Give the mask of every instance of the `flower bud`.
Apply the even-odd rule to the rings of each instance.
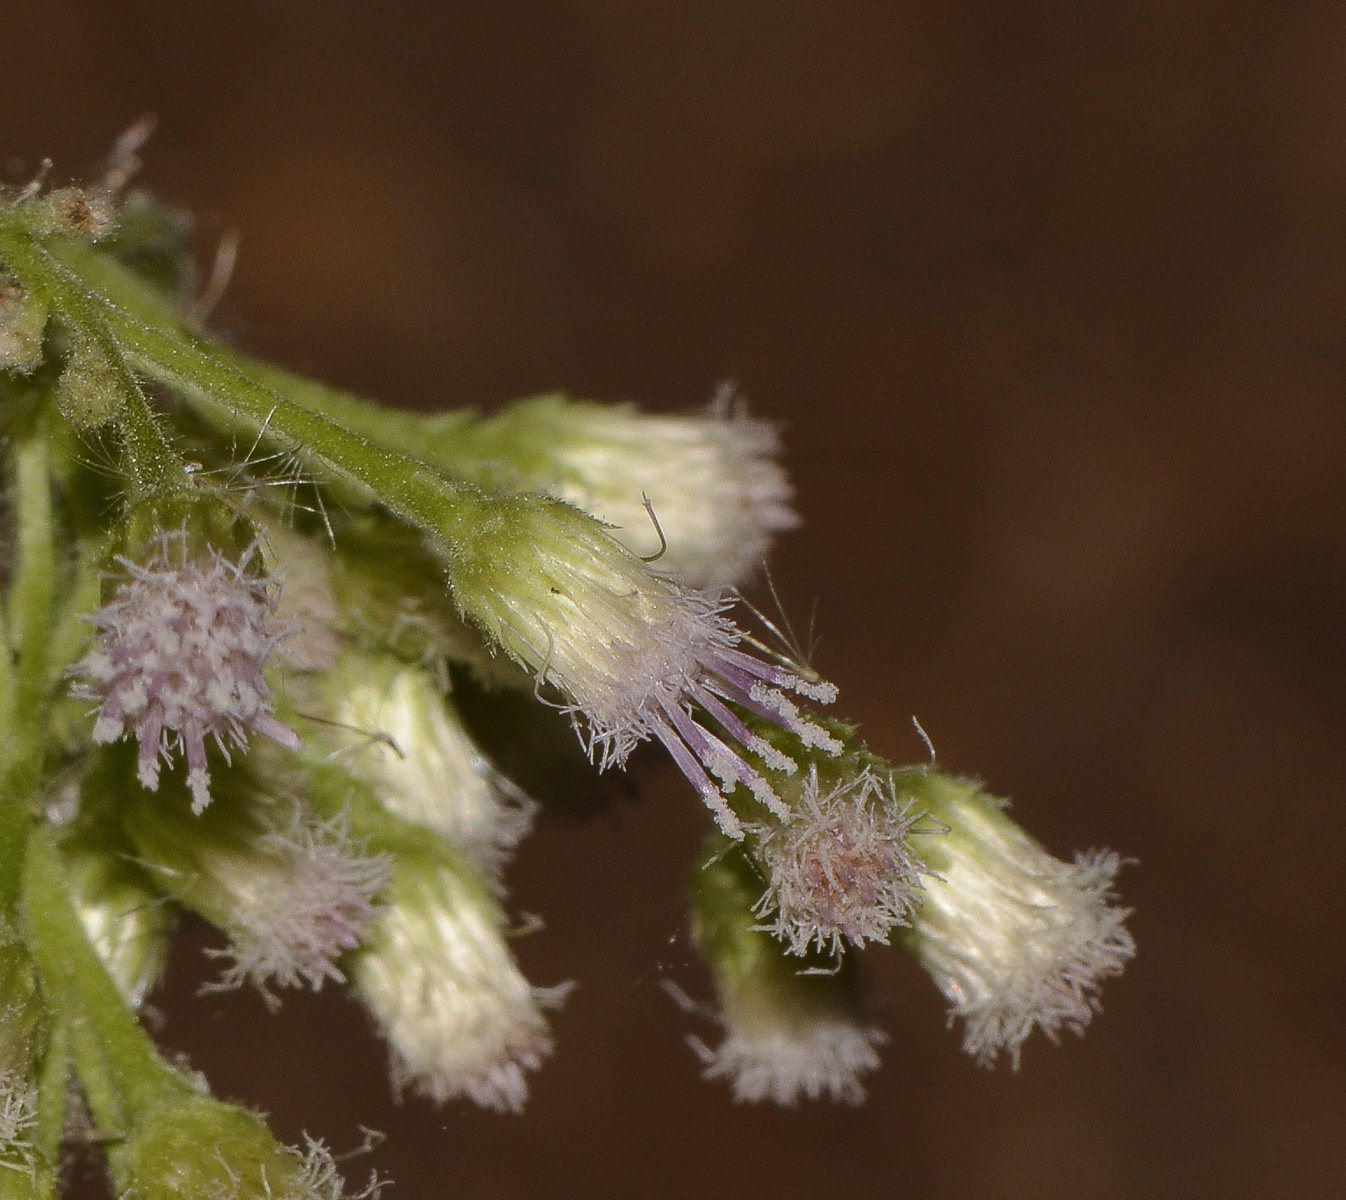
[[[451,696],[444,695],[428,672],[387,655],[351,651],[345,653],[336,669],[324,681],[326,723],[321,735],[348,770],[371,786],[386,809],[399,817],[433,828],[463,852],[486,878],[498,886],[503,866],[531,824],[535,805],[491,764],[463,726]]]
[[[738,1102],[770,1101],[792,1107],[803,1097],[859,1105],[866,1095],[860,1078],[880,1065],[875,1048],[886,1040],[883,1033],[858,1021],[850,968],[836,966],[816,955],[801,960],[789,956],[776,940],[758,926],[752,909],[761,891],[761,879],[742,847],[713,836],[694,870],[691,883],[693,937],[711,972],[726,1037],[714,1051],[695,1040],[691,1043],[703,1061],[705,1078],[728,1080]]]
[[[226,954],[234,960],[217,986],[231,988],[250,980],[269,999],[268,986],[320,988],[325,980],[345,982],[336,960],[356,947],[376,912],[374,901],[388,883],[389,861],[352,842],[341,819],[319,820],[298,800],[264,795],[244,772],[235,768],[222,777],[219,800],[203,813],[193,816],[179,802],[172,783],[158,796],[128,786],[120,809],[138,857],[162,888],[224,931],[231,940]]]
[[[352,984],[390,1046],[394,1086],[412,1090],[439,1104],[460,1096],[497,1111],[521,1113],[528,1091],[525,1072],[538,1069],[551,1052],[552,1038],[541,1009],[559,1006],[571,987],[533,988],[523,976],[504,938],[503,915],[485,883],[461,853],[429,831],[403,825],[391,841],[376,839],[376,845],[393,852],[394,866],[386,904],[351,963]]]
[[[132,1196],[139,1200],[340,1200],[344,1186],[330,1154],[320,1142],[309,1139],[304,1153],[280,1143],[257,1114],[198,1093],[177,1089],[169,1102],[158,1103],[140,1115],[122,1139],[111,1144],[109,1158],[119,1195]],[[359,1195],[369,1199],[377,1194],[373,1184]]]
[[[1124,923],[1130,911],[1113,905],[1112,881],[1123,861],[1114,852],[1095,850],[1077,854],[1073,863],[1058,861],[1005,814],[1006,802],[986,794],[977,783],[936,772],[906,771],[895,776],[895,794],[908,797],[949,828],[948,836],[921,841],[919,852],[929,871],[921,905],[897,940],[926,968],[952,1006],[950,1016],[965,1021],[963,1048],[983,1066],[991,1066],[1003,1049],[1017,1069],[1022,1044],[1036,1026],[1055,1042],[1062,1027],[1081,1033],[1098,1007],[1096,992],[1102,979],[1119,974],[1136,949]]]
[[[493,418],[456,428],[444,441],[456,467],[470,455],[485,483],[548,494],[576,505],[614,528],[614,535],[637,554],[657,557],[657,568],[696,588],[739,585],[757,571],[777,533],[797,527],[798,518],[790,506],[793,490],[777,460],[780,439],[773,424],[746,416],[727,387],[705,413],[684,415],[644,415],[628,405],[605,405],[551,394],[513,404]]]

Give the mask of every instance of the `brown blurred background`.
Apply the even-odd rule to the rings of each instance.
[[[907,761],[923,754],[908,720],[917,713],[950,767],[981,774],[1057,854],[1105,843],[1139,860],[1121,878],[1141,953],[1083,1041],[1029,1043],[1021,1072],[982,1073],[961,1055],[931,985],[895,953],[865,955],[873,1002],[892,1039],[864,1110],[734,1108],[724,1089],[702,1084],[660,977],[706,994],[681,935],[681,876],[706,820],[688,789],[657,760],[646,764],[639,797],[591,820],[546,822],[513,869],[517,905],[548,923],[518,947],[536,983],[580,979],[523,1119],[390,1100],[381,1052],[359,1011],[334,992],[292,999],[272,1018],[255,995],[196,998],[201,942],[177,953],[160,1032],[230,1095],[268,1110],[287,1139],[306,1129],[345,1149],[365,1124],[389,1135],[369,1161],[397,1181],[392,1197],[1245,1197],[1337,1195],[1346,1177],[1342,807],[1346,765],[1346,486],[1346,9],[1329,3],[843,3],[580,0],[536,4],[2,1],[1,154],[13,182],[50,154],[60,180],[81,174],[140,112],[160,114],[144,180],[199,215],[204,244],[237,227],[242,259],[216,325],[244,347],[401,406],[490,405],[545,388],[675,410],[704,402],[722,378],[737,378],[760,414],[784,420],[807,527],[781,545],[776,579],[801,625],[816,604],[822,668],[877,750]]]

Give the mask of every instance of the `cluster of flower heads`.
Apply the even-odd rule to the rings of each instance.
[[[532,985],[513,955],[505,869],[540,808],[486,752],[456,680],[512,688],[567,716],[592,767],[621,769],[640,744],[662,745],[714,819],[690,880],[691,937],[709,972],[714,1008],[674,995],[721,1029],[717,1046],[690,1037],[707,1078],[726,1081],[739,1101],[860,1100],[885,1038],[859,1005],[853,950],[878,942],[906,948],[947,997],[975,1060],[1018,1059],[1030,1031],[1081,1030],[1097,1008],[1097,988],[1135,953],[1111,887],[1122,860],[1101,850],[1062,863],[1029,837],[978,784],[929,767],[897,769],[870,753],[851,728],[821,713],[838,691],[788,654],[773,652],[736,623],[737,596],[777,533],[797,523],[774,429],[723,394],[705,413],[657,417],[551,396],[523,402],[490,419],[398,416],[250,361],[200,337],[182,313],[181,263],[163,250],[184,232],[176,216],[120,196],[144,130],[131,131],[89,209],[35,186],[0,202],[0,406],[35,405],[120,449],[123,495],[101,496],[90,462],[25,418],[8,442],[20,543],[6,567],[8,627],[0,627],[0,714],[18,732],[0,751],[9,779],[39,777],[38,803],[0,804],[0,1048],[0,1169],[54,1178],[64,1105],[44,1102],[45,1005],[67,1007],[61,1022],[117,1042],[126,1093],[95,1064],[84,1077],[94,1120],[119,1132],[108,1158],[119,1194],[337,1197],[343,1187],[325,1150],[281,1148],[254,1114],[210,1099],[200,1082],[162,1061],[134,1017],[161,972],[175,905],[201,914],[229,938],[218,987],[350,987],[386,1042],[395,1090],[517,1113],[554,1042],[548,1018],[573,984]],[[233,446],[239,427],[298,466],[308,503],[252,483]],[[72,236],[100,259],[96,283],[57,258]],[[187,410],[166,413],[148,402],[142,378],[178,396]]]
[[[296,986],[350,978],[389,1041],[395,1081],[438,1102],[462,1095],[490,1107],[519,1111],[526,1095],[525,1078],[552,1050],[544,1010],[558,1005],[567,987],[534,988],[523,979],[504,940],[502,870],[536,807],[482,754],[433,669],[341,634],[341,602],[328,581],[301,580],[309,611],[276,622],[279,579],[256,568],[254,548],[234,562],[212,548],[193,560],[176,537],[164,536],[144,563],[119,558],[125,576],[109,604],[93,616],[98,645],[75,665],[76,694],[103,700],[91,736],[99,744],[133,732],[140,785],[158,788],[161,762],[182,746],[194,817],[135,821],[137,849],[169,879],[190,878],[191,888],[163,885],[230,933],[233,961],[223,985]],[[458,612],[519,665],[538,696],[569,714],[589,759],[601,770],[622,766],[640,742],[661,743],[712,813],[720,835],[751,865],[754,893],[735,892],[736,919],[774,962],[767,991],[797,972],[827,972],[851,948],[897,940],[912,948],[967,1024],[966,1048],[984,1064],[1005,1049],[1015,1061],[1030,1029],[1082,1028],[1093,1010],[1098,981],[1118,971],[1133,950],[1109,890],[1117,856],[1095,855],[1074,868],[1050,858],[971,784],[948,788],[939,772],[896,772],[864,750],[849,729],[792,701],[832,702],[837,689],[745,635],[732,619],[733,593],[695,590],[637,558],[591,518],[563,502],[515,495],[503,499],[515,542],[478,551],[484,570],[467,555],[448,574]],[[801,1022],[797,1005],[744,1002],[745,982],[717,989],[726,1035],[716,1052],[697,1044],[710,1078],[731,1078],[738,1098],[862,1097],[859,1077],[877,1065],[878,1035],[859,1015],[849,977],[809,987],[838,994]],[[323,771],[339,773],[345,795],[327,817],[242,819],[251,832],[227,845],[191,835],[190,821],[212,822],[205,739],[213,736],[226,762],[251,731],[294,753],[297,796]],[[321,613],[335,651],[288,673],[290,724],[280,719],[266,678],[291,625],[318,620]],[[389,821],[438,832],[449,853],[406,846],[366,817],[349,818],[357,790]],[[969,830],[995,829],[997,820],[1015,833],[983,838],[959,857]],[[291,726],[316,717],[307,751]]]

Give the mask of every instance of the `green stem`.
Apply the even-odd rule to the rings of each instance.
[[[411,456],[387,449],[255,381],[230,364],[216,347],[169,322],[162,308],[129,287],[135,309],[113,302],[25,234],[0,222],[0,256],[20,283],[50,300],[55,308],[76,314],[76,324],[105,329],[125,359],[154,379],[178,391],[217,423],[288,442],[294,453],[332,478],[367,489],[395,514],[452,547],[466,524],[478,516],[483,497],[476,487],[452,483],[433,468]],[[61,252],[84,265],[89,259],[61,246]],[[113,274],[106,266],[100,276]]]
[[[299,377],[224,348],[192,331],[161,297],[114,259],[85,245],[71,242],[52,246],[52,254],[70,275],[83,281],[91,300],[103,306],[104,318],[117,335],[127,356],[145,373],[186,395],[218,426],[252,435],[264,434],[290,442],[295,453],[334,478],[368,490],[405,521],[452,543],[452,532],[480,494],[474,486],[450,480],[416,452],[427,434],[427,419],[392,412],[350,394]],[[457,412],[428,421],[436,445],[472,418]]]
[[[40,416],[18,441],[14,451],[15,477],[16,543],[14,573],[9,595],[9,624],[18,658],[11,707],[4,728],[10,731],[3,753],[10,763],[32,754],[41,738],[49,689],[49,647],[56,596],[56,557],[46,423]]]
[[[51,253],[0,221],[0,259],[6,259],[11,244],[19,245],[21,253],[8,262],[14,275],[33,292],[53,298],[53,307],[76,312],[84,324],[106,330],[124,360],[142,374],[176,391],[220,431],[244,431],[279,445],[327,483],[346,484],[423,533],[452,573],[458,560],[498,560],[512,533],[522,532],[525,515],[517,504],[504,503],[470,483],[454,480],[416,455],[400,452],[303,405],[253,377],[264,372],[240,370],[231,355],[189,331],[141,286],[133,286],[105,257],[53,239]],[[81,274],[87,270],[97,280],[119,280],[115,301]],[[340,406],[347,417],[358,411],[358,402],[344,397]],[[58,260],[58,254],[72,261],[73,268]],[[128,396],[127,412],[136,411]],[[177,484],[184,480],[178,463]]]
[[[334,479],[366,489],[387,509],[437,540],[450,556],[482,516],[489,501],[474,487],[452,482],[424,462],[381,446],[253,381],[195,342],[140,323],[126,313],[108,308],[108,321],[129,356],[146,374],[176,389],[210,415],[280,440],[302,461]]]
[[[149,285],[111,256],[85,244],[72,241],[52,245],[52,253],[75,274],[139,322],[206,353],[218,363],[269,392],[326,417],[349,432],[409,458],[427,460],[427,446],[436,447],[435,465],[442,466],[440,448],[453,443],[455,433],[474,421],[473,413],[461,411],[430,416],[393,411],[357,396],[254,359],[205,338],[185,322],[180,313]]]
[[[96,1120],[104,1131],[126,1131],[145,1113],[173,1099],[194,1094],[190,1083],[162,1059],[120,994],[84,932],[67,890],[57,851],[45,826],[36,823],[29,835],[23,880],[24,913],[31,949],[46,991],[69,1035],[70,1051]]]
[[[0,221],[0,258],[23,287],[46,301],[74,333],[77,339],[97,352],[109,370],[122,403],[116,419],[121,436],[127,471],[135,492],[141,497],[182,494],[192,487],[184,471],[182,458],[174,449],[124,359],[108,315],[117,311],[88,287],[78,276],[18,226]]]
[[[67,1032],[63,1023],[54,1020],[50,1025],[38,1081],[38,1095],[36,1127],[33,1142],[44,1162],[53,1166],[59,1164],[61,1143],[65,1128],[69,1101],[69,1060]]]
[[[0,779],[0,942],[5,937],[5,926],[17,913],[20,897],[26,842],[30,822],[29,799],[33,792],[27,788],[29,772],[9,768]]]

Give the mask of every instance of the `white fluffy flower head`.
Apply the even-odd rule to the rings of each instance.
[[[432,827],[466,854],[487,879],[498,886],[505,863],[531,825],[536,806],[486,758],[458,717],[452,697],[442,694],[429,672],[388,655],[350,653],[331,676],[331,723],[324,736],[335,745],[351,773],[371,784],[385,807],[402,818]]]
[[[787,689],[825,703],[836,694],[831,684],[811,681],[790,669],[768,662],[739,648],[743,636],[725,613],[732,601],[714,593],[676,592],[648,624],[634,625],[610,641],[602,675],[583,680],[583,693],[575,693],[573,711],[583,717],[587,748],[601,769],[622,764],[638,743],[651,737],[660,741],[715,815],[723,832],[740,839],[743,827],[723,797],[741,783],[772,812],[784,815],[785,803],[748,757],[790,775],[798,769],[793,761],[750,729],[725,701],[736,704],[791,731],[805,744],[836,752],[841,745],[807,717],[784,694]],[[721,735],[692,717],[696,709],[720,726]]]
[[[907,942],[951,1004],[950,1017],[965,1020],[963,1046],[982,1066],[991,1066],[1003,1049],[1017,1069],[1021,1047],[1035,1027],[1057,1042],[1062,1028],[1081,1033],[1099,1006],[1095,995],[1102,979],[1119,974],[1136,949],[1124,923],[1130,911],[1113,905],[1112,883],[1123,860],[1113,852],[1097,850],[1077,854],[1073,863],[1057,860],[1005,815],[997,803],[974,785],[942,777],[944,797],[932,810],[951,827],[948,836],[933,840],[926,856],[935,873],[927,882],[922,905],[914,915]]]
[[[819,955],[801,963],[756,923],[751,907],[760,887],[757,868],[743,847],[730,845],[713,835],[691,877],[691,935],[710,972],[720,1011],[705,1011],[668,980],[663,988],[686,1012],[702,1011],[725,1031],[720,1044],[712,1050],[694,1036],[687,1040],[703,1063],[705,1078],[727,1080],[739,1102],[769,1101],[792,1107],[803,1097],[858,1105],[865,1097],[860,1078],[880,1065],[876,1049],[885,1039],[880,1031],[864,1023],[859,1016],[853,973],[840,966],[830,969]]]
[[[324,981],[346,982],[335,960],[358,946],[365,929],[378,911],[374,899],[387,887],[391,863],[385,855],[367,855],[351,844],[342,823],[296,819],[287,829],[276,829],[259,836],[247,858],[224,858],[214,864],[217,884],[234,900],[224,924],[232,943],[221,953],[235,960],[218,984],[207,990],[234,988],[249,980],[270,1000],[269,983],[288,988],[306,984],[316,992]]]
[[[391,899],[353,963],[353,984],[390,1045],[394,1085],[419,1093],[438,1105],[461,1095],[483,1107],[502,1112],[522,1112],[528,1093],[526,1072],[538,1069],[552,1051],[552,1038],[542,1009],[560,1006],[571,987],[535,988],[524,978],[507,945],[496,906],[485,889],[471,879],[471,870],[403,862],[396,867]]]
[[[798,956],[814,949],[839,954],[844,941],[858,947],[868,942],[886,942],[895,927],[906,925],[916,904],[922,866],[909,850],[908,839],[922,816],[912,803],[899,803],[891,782],[867,767],[831,787],[821,782],[817,763],[811,765],[788,816],[753,825],[758,857],[768,874],[768,887],[754,910],[770,931]]]
[[[163,533],[152,557],[143,564],[119,558],[128,575],[111,602],[89,618],[98,630],[98,645],[70,670],[88,681],[76,687],[75,695],[102,701],[92,735],[96,743],[111,743],[132,732],[139,742],[138,777],[144,788],[157,790],[161,763],[177,748],[185,753],[194,811],[200,811],[211,801],[205,741],[212,737],[224,753],[246,745],[250,730],[293,750],[300,746],[299,735],[272,715],[272,695],[262,673],[267,661],[285,634],[272,626],[279,582],[249,570],[252,549],[235,562],[214,549],[200,559],[188,556],[186,533]]]
[[[522,469],[516,483],[563,498],[615,527],[615,536],[639,555],[659,554],[658,567],[689,586],[700,588],[741,585],[758,570],[777,534],[796,527],[800,520],[790,505],[794,491],[779,461],[780,439],[775,425],[748,415],[731,385],[724,385],[705,412],[661,415],[642,413],[629,406],[604,405],[550,395],[523,402],[483,425],[481,433],[514,448]],[[645,506],[646,497],[659,525],[654,525]]]
[[[876,1048],[887,1040],[882,1031],[839,1017],[800,1022],[797,1028],[769,1027],[739,1031],[731,1028],[719,1046],[713,1049],[692,1038],[693,1048],[704,1063],[703,1077],[709,1080],[722,1079],[731,1085],[735,1100],[741,1103],[773,1102],[784,1107],[795,1107],[802,1097],[812,1101],[824,1099],[853,1106],[862,1105],[867,1095],[861,1079],[881,1065]]]

